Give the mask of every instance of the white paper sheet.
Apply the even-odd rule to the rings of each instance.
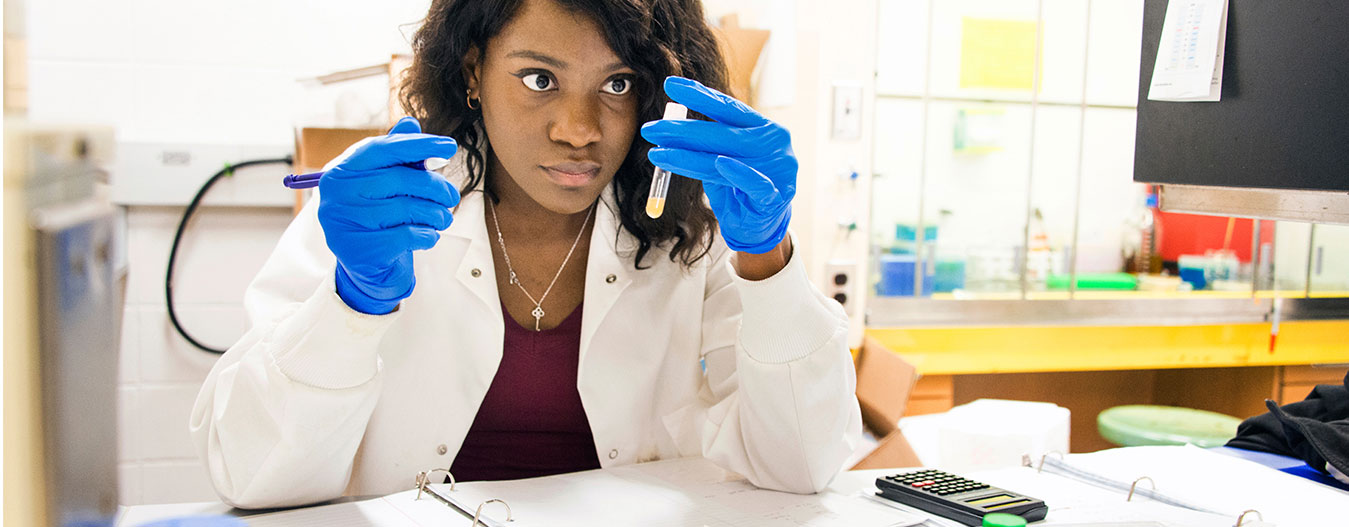
[[[1138,496],[1126,503],[1124,493],[1082,484],[1074,479],[1026,467],[974,473],[968,477],[1044,500],[1050,508],[1047,525],[1069,525],[1102,521],[1158,521],[1168,526],[1204,527],[1230,527],[1241,513],[1248,510],[1258,510],[1264,522],[1255,521],[1256,515],[1248,515],[1242,526],[1275,525],[1289,527],[1335,524],[1342,512],[1349,509],[1349,493],[1241,459],[1210,452],[1194,446],[1147,446],[1111,449],[1088,454],[1070,454],[1064,462],[1098,476],[1128,483],[1145,476],[1152,482],[1139,482],[1140,488],[1155,488],[1157,493],[1220,513],[1216,515],[1174,507]]]
[[[1235,516],[1246,510],[1258,510],[1267,522],[1283,526],[1328,525],[1340,520],[1342,511],[1349,510],[1349,493],[1246,460],[1218,454],[1193,446],[1154,446],[1114,449],[1088,454],[1069,456],[1069,461],[1082,468],[1119,479],[1131,480],[1141,476],[1148,476],[1154,481],[1158,492]]]
[[[250,527],[378,527],[398,525],[411,526],[456,525],[464,521],[464,516],[434,500],[415,502],[405,492],[375,499],[251,516],[244,519]]]
[[[451,492],[448,484],[431,486],[436,492],[470,513],[494,497],[508,503],[513,521],[505,523],[506,508],[497,502],[483,508],[484,523],[490,527],[641,525],[649,527],[749,527],[753,526],[904,527],[921,523],[924,518],[856,496],[826,490],[816,495],[801,495],[758,489],[739,476],[723,470],[706,460],[695,458],[650,463],[525,480],[461,483]],[[250,517],[250,527],[349,527],[470,525],[470,518],[428,495],[417,501],[415,490],[360,502],[339,504]]]
[[[1224,48],[1227,19],[1227,0],[1171,0],[1168,4],[1148,95],[1148,100],[1186,102],[1212,102],[1220,100]]]
[[[971,473],[970,478],[1044,500],[1049,509],[1045,521],[1034,525],[1062,527],[1081,525],[1102,526],[1165,527],[1231,527],[1235,518],[1174,507],[1157,502],[1137,499],[1126,503],[1124,495],[1092,486],[1061,476],[1025,467],[1019,467]]]
[[[633,465],[612,469],[506,482],[477,482],[445,495],[468,507],[494,497],[506,499],[515,515],[514,527],[545,525],[561,527],[604,525],[640,525],[652,527],[713,527],[794,526],[844,527],[865,526],[906,526],[921,523],[922,518],[852,496],[827,491],[814,495],[801,495],[758,489],[738,475],[723,470],[705,459],[685,459]],[[505,527],[499,509],[492,514],[497,526]]]

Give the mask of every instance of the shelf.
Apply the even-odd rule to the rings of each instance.
[[[896,328],[867,328],[866,333],[913,364],[925,375],[1154,369],[1349,363],[1349,344],[1343,337],[1349,330],[1349,320],[1283,322],[1271,348],[1271,323],[1176,326]]]
[[[1349,291],[1313,291],[1309,294],[1302,290],[1265,290],[1253,292],[1247,291],[1108,291],[1078,290],[1070,297],[1074,299],[1093,300],[1166,299],[1190,299],[1195,298],[1218,299],[1262,299],[1285,298],[1289,299],[1308,298],[1349,298]],[[1016,291],[983,293],[975,292],[945,293],[936,293],[927,298],[933,300],[965,301],[970,300],[1020,300],[1020,293]],[[1069,300],[1070,296],[1068,291],[1033,291],[1027,293],[1026,300]]]

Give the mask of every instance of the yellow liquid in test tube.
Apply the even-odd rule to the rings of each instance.
[[[671,176],[670,172],[657,167],[653,173],[646,209],[647,214],[651,219],[659,218],[663,213],[665,206]],[[675,120],[686,119],[688,111],[686,107],[670,101],[665,107],[663,119],[668,120]]]
[[[666,198],[649,198],[646,207],[646,213],[651,218],[658,218],[663,214]]]

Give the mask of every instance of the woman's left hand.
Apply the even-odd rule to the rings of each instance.
[[[791,147],[790,134],[786,129],[733,98],[689,79],[672,75],[665,80],[664,89],[671,99],[716,121],[686,120],[662,120],[645,123],[641,130],[642,137],[658,147],[649,150],[648,158],[656,166],[686,177],[701,180],[723,237],[732,250],[761,255],[776,248],[786,235],[791,213],[791,201],[795,195],[798,164]]]

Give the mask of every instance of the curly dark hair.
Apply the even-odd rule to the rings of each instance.
[[[471,48],[484,52],[488,43],[509,22],[526,0],[434,0],[424,21],[413,37],[414,58],[400,86],[399,96],[404,108],[421,122],[424,132],[454,137],[467,159],[468,179],[461,190],[464,194],[474,190],[486,180],[486,144],[480,112],[467,107],[464,59]],[[690,78],[727,93],[726,66],[710,27],[706,25],[700,0],[553,0],[569,10],[587,16],[602,26],[608,44],[624,64],[637,72],[634,88],[639,99],[638,120],[644,122],[662,118],[665,97],[661,85],[669,74]],[[642,270],[641,260],[651,248],[671,242],[670,259],[689,267],[708,253],[717,220],[704,201],[701,182],[685,178],[672,178],[665,213],[658,219],[650,219],[644,212],[653,166],[646,157],[651,146],[637,135],[612,183],[622,229],[629,231],[639,242],[633,265]]]

